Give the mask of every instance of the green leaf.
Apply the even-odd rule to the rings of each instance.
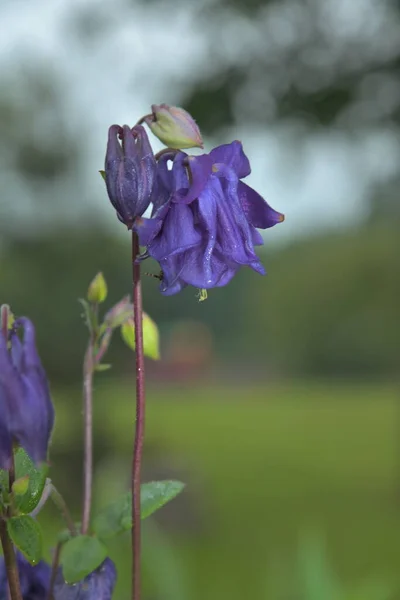
[[[104,545],[98,538],[85,535],[79,535],[68,540],[63,547],[61,562],[65,581],[70,584],[76,583],[84,578],[100,566],[107,556],[107,549]]]
[[[15,452],[15,476],[17,481],[28,476],[29,480],[27,491],[23,494],[16,493],[14,499],[14,507],[21,513],[27,514],[33,511],[40,501],[46,481],[46,476],[48,471],[48,467],[45,463],[38,469],[24,449],[18,448]]]
[[[106,175],[104,170],[99,170],[99,172],[104,181],[106,180]]]
[[[132,501],[131,493],[126,493],[100,512],[95,518],[93,524],[94,530],[101,539],[107,539],[132,528],[132,513],[131,511]],[[141,518],[145,519],[178,495],[183,490],[184,484],[178,481],[170,481],[150,482],[141,485]]]
[[[175,498],[178,494],[182,492],[185,486],[182,482],[172,480],[168,481],[149,482],[141,485],[141,518],[144,519],[151,515],[171,500]]]
[[[159,335],[158,328],[154,321],[145,313],[143,315],[143,326],[144,348],[144,355],[154,360],[160,360],[159,341]],[[135,350],[135,327],[133,318],[129,318],[121,327],[122,338],[131,350]]]
[[[84,312],[83,317],[86,325],[91,333],[96,332],[98,328],[97,317],[92,305],[88,301],[81,298],[77,301],[83,306]]]
[[[42,557],[42,533],[41,528],[37,521],[28,515],[22,515],[17,517],[13,517],[7,520],[7,526],[8,532],[14,544],[31,564],[34,565],[38,563]]]
[[[98,372],[103,372],[110,369],[112,366],[111,364],[107,364],[103,363],[104,364],[99,364],[95,366],[95,371]]]

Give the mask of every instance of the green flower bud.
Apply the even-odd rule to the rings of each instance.
[[[197,147],[203,148],[203,143],[200,131],[196,123],[190,114],[182,108],[162,104],[160,105],[152,105],[152,115],[145,118],[145,122],[150,128],[154,135],[169,148],[178,149]]]
[[[106,282],[103,275],[100,271],[92,281],[88,288],[87,297],[88,301],[92,303],[99,304],[105,301],[108,291]]]

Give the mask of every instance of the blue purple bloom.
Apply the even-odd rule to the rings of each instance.
[[[71,585],[64,582],[61,569],[59,570],[55,584],[54,591],[54,600],[111,600],[113,591],[115,584],[117,575],[115,566],[111,559],[107,558],[98,569],[89,575],[81,582]]]
[[[35,330],[32,322],[26,318],[16,320],[10,335],[11,349],[9,349],[4,335],[0,332],[0,468],[7,469],[11,467],[12,449],[12,444],[16,444],[24,448],[31,458],[37,463],[47,460],[47,454],[49,441],[54,422],[54,410],[51,399],[46,375],[41,363],[36,347],[35,336]],[[17,331],[20,327],[23,331],[23,341],[19,339]]]
[[[116,210],[118,218],[131,230],[135,218],[142,215],[149,205],[156,173],[156,161],[146,132],[143,126],[138,125],[131,129],[129,126],[112,125],[109,129],[108,140],[105,162],[105,180],[110,201]]]
[[[267,229],[284,220],[284,216],[270,207],[256,191],[241,181],[252,170],[240,142],[235,141],[230,144],[219,146],[209,153],[198,156],[189,156],[181,151],[174,156],[172,170],[168,170],[168,160],[172,159],[172,154],[163,154],[158,163],[157,184],[154,189],[152,219],[137,218],[134,228],[139,234],[140,244],[147,247],[147,254],[159,262],[162,271],[161,292],[166,295],[175,294],[187,285],[206,289],[226,285],[242,266],[247,266],[261,274],[265,274],[264,268],[255,252],[255,246],[264,244],[262,237],[256,228]]]
[[[47,600],[50,581],[50,576],[51,570],[49,565],[41,560],[37,565],[33,566],[18,552],[16,557],[20,581],[21,591],[23,600]],[[8,596],[8,585],[5,566],[2,556],[0,559],[0,600],[7,600]]]

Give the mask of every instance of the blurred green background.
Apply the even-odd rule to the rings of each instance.
[[[206,148],[240,138],[254,168],[248,181],[277,209],[287,214],[285,223],[265,233],[265,247],[260,250],[268,272],[267,278],[243,270],[228,287],[211,291],[206,302],[199,303],[192,288],[173,298],[161,298],[155,278],[144,278],[145,309],[161,327],[162,361],[147,365],[149,383],[145,479],[175,477],[187,482],[186,492],[144,528],[146,600],[216,599],[327,600],[336,596],[320,591],[316,561],[308,572],[315,586],[304,583],[304,540],[315,535],[318,556],[325,560],[350,600],[400,598],[400,401],[398,390],[400,347],[399,197],[400,166],[399,1],[346,0],[205,0],[201,2],[66,0],[0,0],[0,301],[35,320],[41,354],[51,381],[58,415],[51,456],[54,480],[66,496],[78,520],[80,507],[82,442],[80,381],[86,334],[78,301],[95,273],[102,270],[108,282],[110,304],[130,292],[129,237],[114,216],[98,172],[103,166],[107,128],[113,123],[133,123],[155,103],[179,104],[192,112],[204,133]],[[96,380],[96,506],[101,506],[128,487],[134,413],[133,358],[116,334],[109,358],[114,368]],[[129,597],[129,540],[121,537],[111,549],[120,571],[116,599]],[[49,541],[61,524],[50,508],[42,516]]]

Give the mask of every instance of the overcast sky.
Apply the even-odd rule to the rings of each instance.
[[[61,78],[64,88],[64,100],[73,126],[82,122],[92,125],[87,172],[87,194],[101,198],[98,189],[102,184],[95,171],[103,165],[106,132],[109,125],[116,122],[133,124],[141,115],[147,113],[152,103],[175,102],[180,90],[170,86],[171,75],[192,74],[207,58],[206,39],[194,20],[191,3],[174,3],[174,11],[155,14],[151,8],[136,8],[127,15],[125,1],[117,0],[107,3],[100,0],[11,0],[2,0],[0,26],[0,73],[12,73],[16,65],[29,61],[50,65]],[[244,122],[233,131],[227,132],[217,140],[206,139],[206,147],[240,138],[250,159],[253,171],[248,181],[266,197],[272,206],[288,215],[285,226],[275,228],[272,237],[277,240],[325,226],[341,226],[361,217],[365,211],[365,199],[372,182],[383,181],[396,170],[399,159],[399,145],[392,131],[372,131],[351,141],[338,132],[307,138],[301,151],[291,152],[288,143],[291,133],[289,126],[278,125],[269,131],[251,131]],[[77,38],[71,25],[77,10],[93,16],[102,31],[100,36],[89,37],[84,45]],[[362,12],[364,0],[358,0],[357,5]],[[351,18],[358,18],[353,9]]]

